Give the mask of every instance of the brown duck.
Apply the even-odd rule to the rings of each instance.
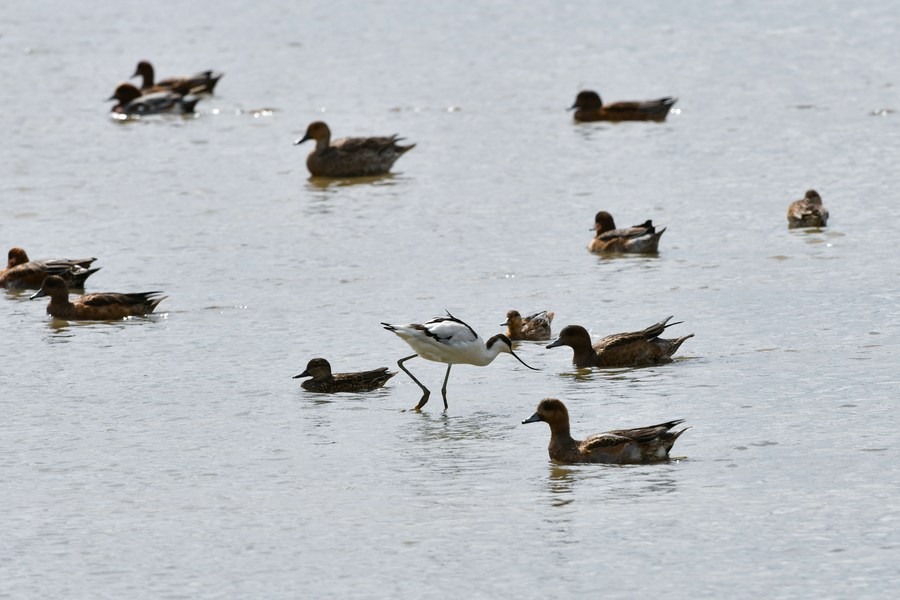
[[[787,218],[790,228],[815,227],[825,227],[829,216],[828,210],[824,207],[820,195],[814,190],[811,189],[805,192],[805,198],[791,202],[787,212]]]
[[[664,121],[670,109],[676,102],[678,98],[666,97],[654,100],[640,101],[622,101],[604,105],[599,94],[593,91],[586,90],[580,92],[570,110],[577,109],[573,116],[576,121],[624,121],[645,120]]]
[[[507,314],[507,320],[500,325],[507,327],[506,335],[510,340],[519,341],[545,341],[551,339],[551,323],[554,316],[553,312],[542,311],[523,318],[517,310],[510,310]]]
[[[612,215],[605,211],[600,211],[595,216],[595,223],[594,227],[595,235],[588,247],[591,252],[598,253],[657,253],[659,241],[666,228],[657,231],[650,219],[641,224],[628,228],[617,229]]]
[[[646,427],[611,431],[592,435],[583,440],[576,440],[571,437],[568,410],[559,399],[547,398],[540,402],[535,413],[521,423],[525,424],[540,421],[548,422],[551,430],[551,438],[548,448],[550,459],[558,463],[570,464],[577,463],[639,464],[668,461],[669,452],[680,435],[690,427],[675,431],[669,431],[684,420],[676,420]]]
[[[94,293],[77,297],[73,302],[68,299],[69,291],[65,281],[60,276],[52,275],[45,279],[39,291],[30,297],[34,299],[49,295],[50,299],[47,309],[47,313],[58,319],[73,320],[115,320],[130,316],[144,315],[152,312],[166,296],[159,296],[162,292],[156,291],[136,293]]]
[[[331,142],[331,131],[324,122],[316,121],[309,125],[304,136],[294,141],[295,145],[301,144],[310,139],[316,140],[316,148],[308,155],[307,164],[309,172],[316,177],[330,177],[334,178],[381,175],[388,173],[395,161],[406,152],[414,148],[415,144],[404,146],[397,144],[400,139],[396,134],[389,137],[343,138]]]
[[[156,82],[154,80],[155,75],[153,67],[149,61],[139,61],[135,71],[131,78],[142,76],[142,82],[140,88],[144,94],[162,91],[173,91],[182,95],[189,94],[212,94],[216,85],[224,74],[210,70],[201,72],[190,76],[171,78]]]
[[[671,362],[671,357],[685,340],[692,338],[694,333],[675,339],[663,339],[659,337],[667,327],[681,323],[667,324],[672,316],[641,331],[613,334],[605,337],[592,345],[590,336],[585,328],[577,325],[569,325],[561,331],[558,338],[546,347],[570,346],[573,350],[573,362],[578,368],[591,367],[619,368],[649,366]]]
[[[396,372],[390,372],[386,367],[363,372],[345,373],[332,374],[330,362],[323,358],[314,358],[308,362],[306,369],[300,374],[292,378],[312,377],[312,379],[302,382],[301,386],[308,391],[323,393],[350,392],[362,392],[371,391],[383,387],[388,380],[396,374]]]
[[[89,267],[97,258],[79,259],[52,259],[30,260],[24,249],[15,246],[9,250],[7,267],[0,271],[0,287],[15,289],[39,289],[47,275],[58,275],[64,279],[70,288],[83,288],[86,278],[100,269]]]

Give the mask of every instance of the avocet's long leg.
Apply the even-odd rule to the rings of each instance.
[[[448,364],[448,366],[442,388],[441,387],[445,409],[446,411],[448,408],[446,390],[452,364]]]
[[[403,366],[404,362],[409,360],[418,356],[418,354],[414,354],[398,360],[398,367],[402,370],[420,387],[423,392],[423,395],[419,402],[413,410],[419,411],[427,402],[431,392],[409,371]]]

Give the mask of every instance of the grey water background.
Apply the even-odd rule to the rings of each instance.
[[[0,4],[0,173],[2,251],[19,244],[34,257],[96,255],[102,270],[89,280],[88,291],[166,290],[159,315],[113,323],[64,323],[45,315],[45,303],[8,290],[0,301],[0,598],[572,597],[886,597],[900,583],[900,474],[898,466],[898,203],[900,16],[893,1],[633,3],[203,2],[38,2]],[[634,370],[576,371],[569,351],[525,342],[516,350],[538,373],[503,355],[487,368],[454,367],[445,414],[438,394],[445,367],[417,359],[406,364],[435,394],[420,415],[409,411],[420,391],[402,372],[375,394],[325,396],[305,393],[292,378],[314,356],[327,357],[338,372],[392,365],[410,349],[378,324],[422,321],[449,309],[487,338],[511,310],[555,310],[555,329],[581,323],[598,336],[641,328],[674,314],[673,336],[694,332],[672,365]],[[677,443],[669,464],[627,467],[551,465],[544,424],[520,425],[544,396],[567,402],[575,436],[684,417],[693,428]],[[354,184],[310,182],[303,162],[311,147],[291,145],[313,119],[326,119],[336,136],[400,134],[416,144],[387,178]],[[162,77],[216,67],[226,73],[214,97],[201,100],[198,117],[112,122],[104,98],[146,58]],[[666,123],[574,124],[566,110],[580,89],[597,89],[608,101],[676,95],[680,100]],[[601,258],[586,252],[594,213],[603,208],[624,226],[650,219],[667,228],[658,257]],[[833,217],[822,231],[787,231],[784,210],[810,186],[820,192]]]

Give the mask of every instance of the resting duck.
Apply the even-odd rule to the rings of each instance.
[[[139,61],[132,77],[142,76],[141,90],[144,94],[159,91],[173,91],[182,95],[189,94],[212,94],[217,83],[224,74],[210,70],[198,73],[191,76],[166,79],[158,82],[154,82],[154,69],[149,61]]]
[[[641,331],[613,334],[605,337],[592,345],[590,336],[585,328],[577,325],[570,325],[562,329],[557,339],[546,347],[549,349],[560,346],[570,346],[573,350],[573,362],[578,368],[591,367],[619,368],[648,366],[671,362],[671,357],[685,340],[692,338],[694,333],[675,339],[663,339],[659,337],[667,327],[681,323],[667,324],[672,316]]]
[[[308,391],[323,393],[350,392],[362,392],[371,391],[383,387],[388,380],[397,374],[394,372],[390,372],[386,367],[363,372],[345,373],[332,374],[330,362],[323,358],[314,358],[308,362],[306,369],[300,374],[292,378],[312,377],[312,379],[302,382],[301,386]]]
[[[657,231],[650,219],[643,223],[629,228],[617,229],[612,214],[601,210],[595,216],[594,236],[589,245],[589,251],[596,253],[657,253],[659,241],[666,228]]]
[[[125,115],[178,114],[188,114],[193,113],[199,98],[191,96],[184,96],[172,91],[160,91],[147,94],[142,94],[141,90],[129,83],[123,83],[118,86],[113,94],[108,100],[117,100],[118,104],[114,105],[110,112]]]
[[[558,463],[569,464],[580,463],[639,464],[668,461],[669,452],[680,435],[690,427],[675,431],[669,431],[684,421],[681,419],[641,428],[615,430],[592,435],[583,440],[576,440],[571,437],[568,410],[559,399],[547,398],[540,402],[535,413],[521,423],[525,424],[541,421],[549,423],[551,431],[551,438],[548,448],[550,459]]]
[[[829,216],[828,210],[823,206],[821,196],[814,190],[811,189],[805,192],[805,198],[791,202],[787,212],[787,218],[790,228],[813,227],[825,227]]]
[[[599,94],[593,91],[580,91],[570,109],[577,109],[574,115],[575,121],[585,122],[590,121],[624,121],[645,120],[664,121],[671,107],[677,102],[677,98],[665,97],[656,100],[638,101],[623,101],[604,105]]]
[[[381,175],[388,173],[395,161],[406,152],[414,148],[415,144],[403,146],[396,143],[401,139],[396,134],[388,137],[348,138],[337,139],[332,144],[330,128],[324,122],[318,121],[309,124],[304,137],[297,139],[294,144],[301,144],[310,139],[315,139],[316,148],[307,157],[307,168],[314,177],[348,177]]]
[[[553,312],[542,311],[523,318],[517,310],[510,310],[507,314],[507,321],[500,325],[507,327],[506,335],[510,340],[545,341],[551,339],[551,322],[554,316]]]
[[[12,289],[39,289],[47,275],[58,275],[64,279],[70,288],[83,288],[86,278],[100,269],[89,267],[97,258],[81,259],[52,259],[30,260],[24,249],[15,246],[9,250],[7,267],[0,271],[0,287]]]
[[[50,300],[46,312],[56,318],[68,320],[115,320],[130,316],[144,315],[152,312],[166,296],[159,296],[162,292],[156,291],[136,293],[96,293],[80,296],[72,303],[68,298],[69,290],[64,279],[53,274],[45,279],[39,291],[30,297],[32,299],[49,296]]]

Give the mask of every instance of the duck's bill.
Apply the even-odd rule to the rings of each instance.
[[[522,421],[522,424],[526,424],[536,422],[542,421],[543,420],[537,412],[527,419]]]
[[[548,349],[556,347],[563,345],[562,341],[559,338],[547,345],[546,348]]]
[[[291,378],[298,378],[309,377],[308,371],[304,370],[306,371],[303,372]]]
[[[522,364],[528,368],[534,370],[539,370],[539,369],[532,367],[528,365],[519,357],[514,352],[510,351],[511,354]]]
[[[507,326],[509,325],[509,321],[508,320],[500,324],[500,326]]]
[[[305,135],[305,136],[296,140],[295,139],[294,145],[296,145],[301,144],[309,139],[310,139],[308,135]]]
[[[43,289],[41,289],[31,296],[30,295],[30,299],[34,299],[39,298],[46,296],[46,294]]]

